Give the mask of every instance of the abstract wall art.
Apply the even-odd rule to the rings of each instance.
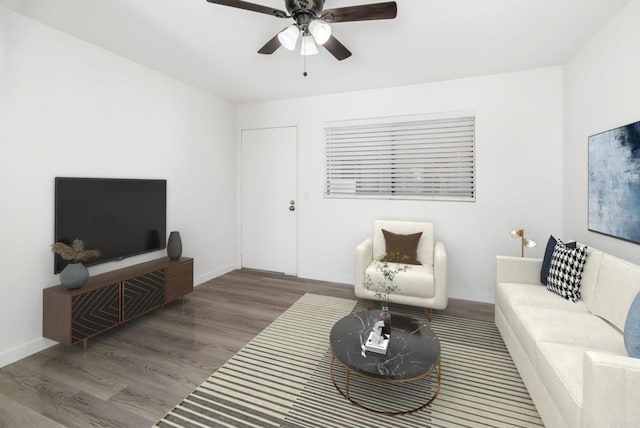
[[[588,230],[593,231],[640,244],[640,121],[635,123],[617,128],[589,137],[588,142]]]

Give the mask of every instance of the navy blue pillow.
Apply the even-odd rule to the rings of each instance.
[[[543,259],[542,266],[540,274],[540,282],[545,285],[547,285],[547,278],[549,273],[551,262],[552,257],[554,249],[558,241],[551,235],[547,243]],[[573,249],[577,248],[576,247],[576,242],[572,242],[563,244],[568,248]]]

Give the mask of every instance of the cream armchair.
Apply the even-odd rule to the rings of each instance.
[[[429,319],[431,319],[431,309],[443,309],[447,307],[447,258],[444,244],[440,242],[434,244],[433,223],[394,221],[375,221],[373,237],[366,238],[357,248],[356,254],[355,293],[357,297],[371,301],[379,299],[375,296],[375,292],[364,288],[364,283],[368,275],[375,282],[381,279],[382,275],[375,267],[375,261],[386,254],[385,240],[382,229],[397,234],[405,235],[422,232],[417,249],[417,258],[423,265],[409,265],[409,270],[397,274],[394,283],[398,285],[398,291],[389,296],[390,302],[424,308]]]

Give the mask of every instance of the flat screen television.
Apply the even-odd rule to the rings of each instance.
[[[137,179],[83,178],[55,177],[55,233],[54,242],[63,242],[70,245],[75,238],[85,241],[85,248],[101,250],[101,258],[84,264],[93,265],[166,248],[166,180]],[[54,272],[59,273],[68,263],[55,254]]]

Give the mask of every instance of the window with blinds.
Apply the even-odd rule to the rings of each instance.
[[[414,117],[410,116],[342,122],[329,122],[325,124],[326,148],[326,186],[325,193],[326,197],[370,198],[426,199],[475,201],[475,114],[471,112]]]

